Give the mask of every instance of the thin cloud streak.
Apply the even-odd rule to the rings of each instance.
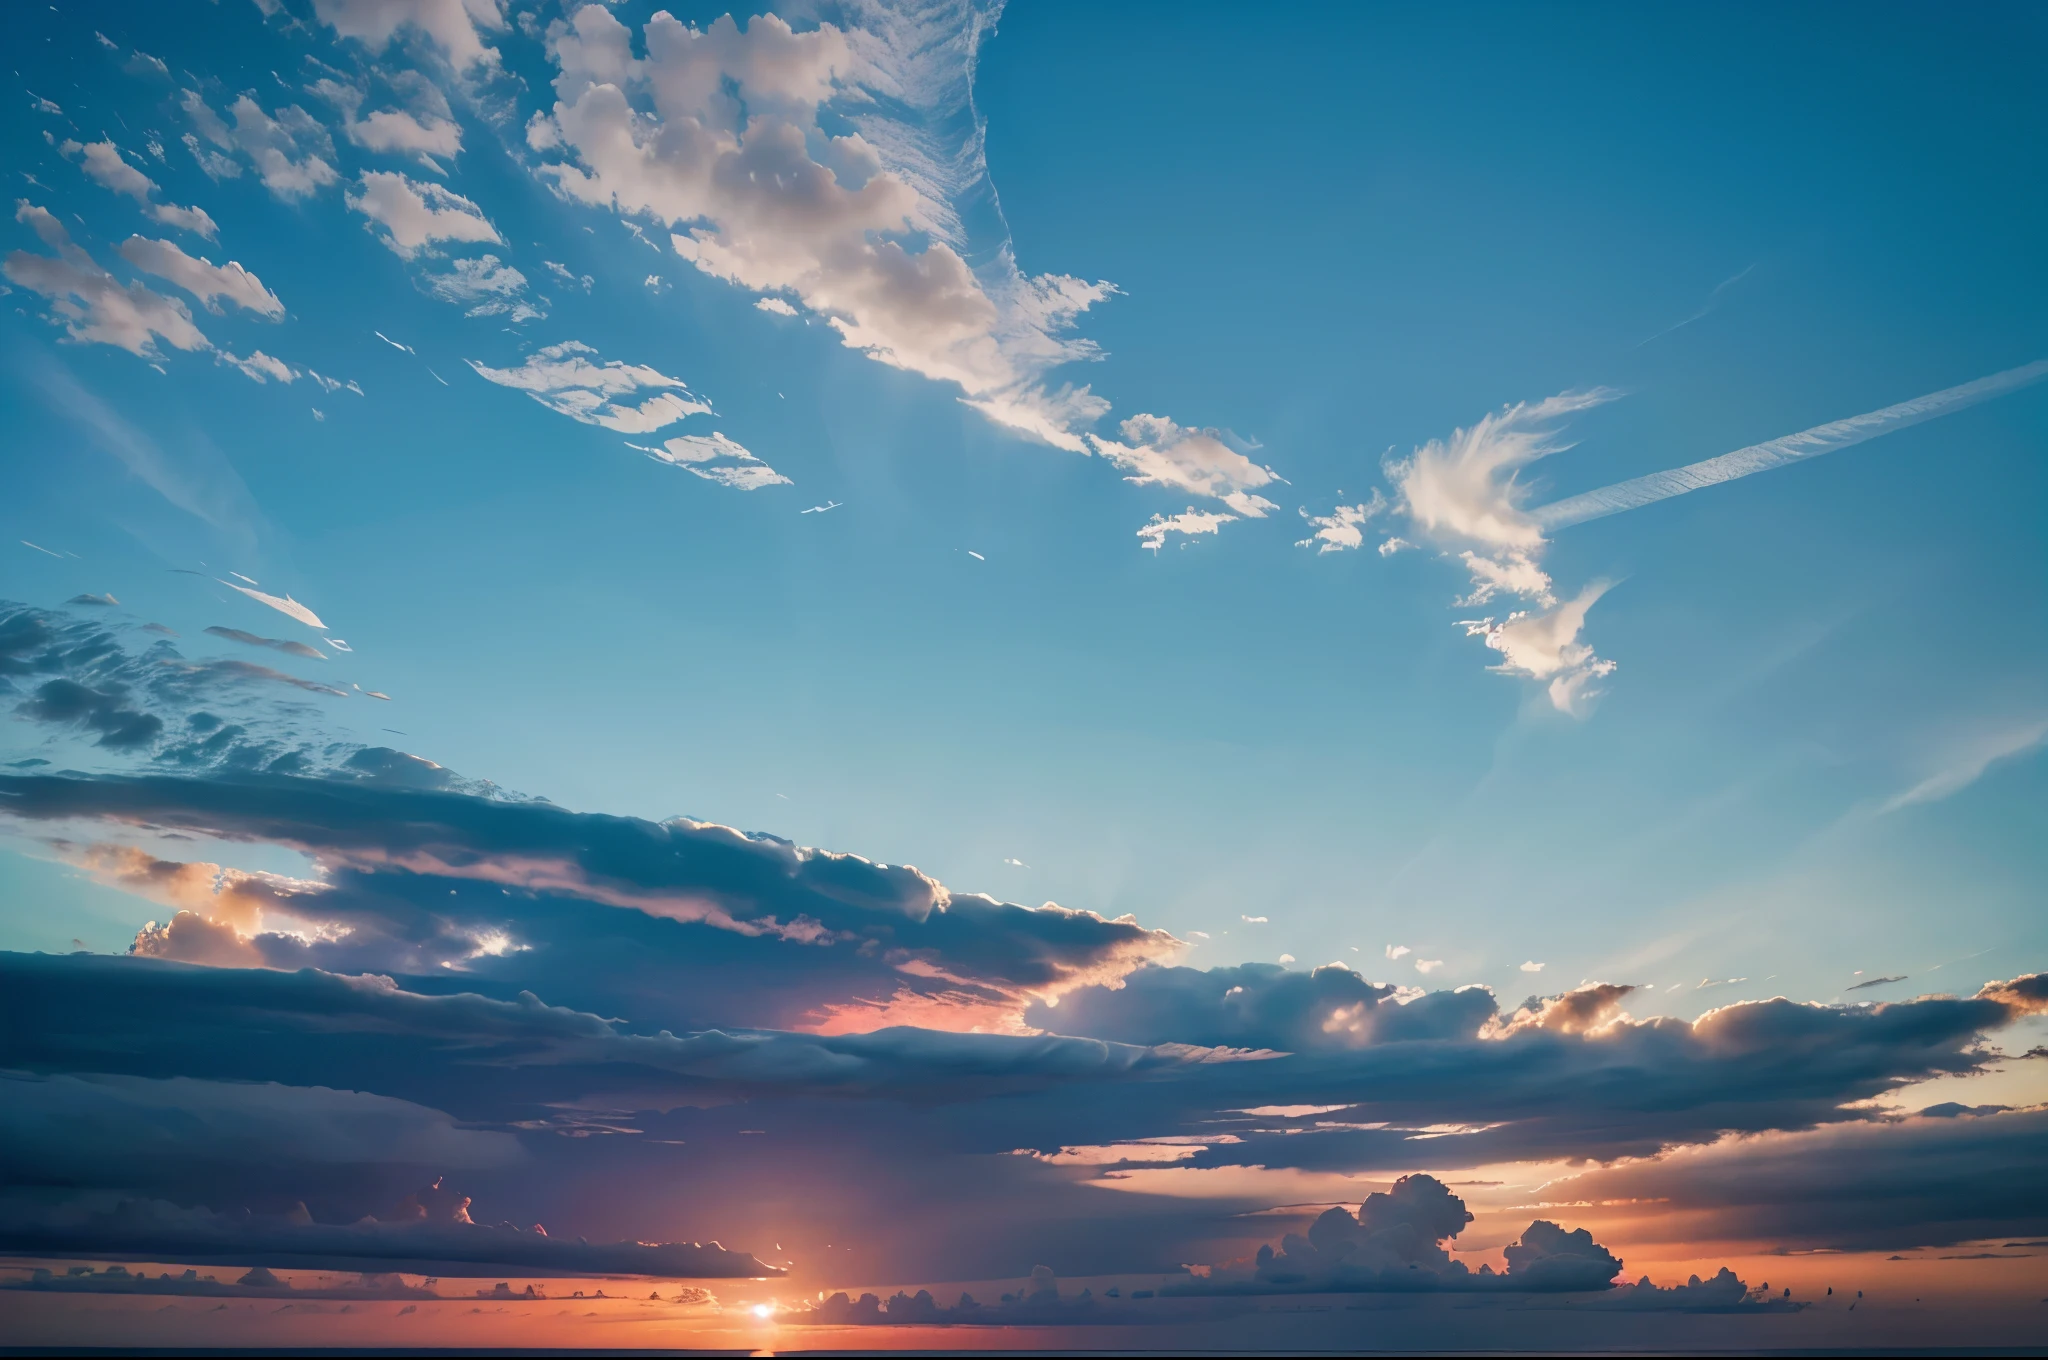
[[[1686,466],[1625,481],[1536,508],[1528,512],[1542,531],[1553,531],[1836,451],[2029,386],[2048,377],[2048,358],[1862,415],[1834,422]]]

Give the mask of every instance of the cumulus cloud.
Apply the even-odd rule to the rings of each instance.
[[[436,297],[465,308],[465,314],[472,317],[503,316],[515,324],[545,317],[547,313],[527,297],[527,279],[519,270],[500,261],[497,256],[488,254],[481,257],[453,260],[447,273],[426,275],[425,286]]]
[[[187,145],[203,168],[216,179],[240,173],[233,154],[246,158],[273,195],[284,201],[302,200],[339,179],[328,158],[332,156],[331,138],[317,121],[295,104],[280,108],[274,116],[267,114],[251,95],[241,94],[229,108],[230,127],[196,91],[185,90],[180,102],[199,136],[187,138]],[[208,153],[199,144],[200,137],[221,151]]]
[[[1598,682],[1615,671],[1618,663],[1598,657],[1582,638],[1586,616],[1592,605],[1611,587],[1609,582],[1594,582],[1571,599],[1536,612],[1516,611],[1497,624],[1493,618],[1459,621],[1469,636],[1482,637],[1486,646],[1502,655],[1502,661],[1489,669],[1497,672],[1545,682],[1552,705],[1561,712],[1580,714],[1599,693]]]
[[[1315,546],[1319,555],[1359,548],[1363,542],[1363,526],[1386,509],[1384,494],[1376,489],[1368,500],[1352,506],[1338,505],[1329,516],[1310,516],[1305,509],[1298,511],[1311,529],[1310,537],[1296,542],[1299,547]]]
[[[184,352],[211,348],[182,301],[165,297],[138,283],[122,284],[75,244],[62,224],[49,211],[22,200],[17,205],[16,220],[29,225],[56,254],[51,257],[18,250],[9,254],[1,268],[10,281],[50,299],[51,312],[72,341],[111,344],[143,358],[156,358],[158,339]]]
[[[752,490],[773,485],[791,485],[790,479],[774,471],[744,447],[720,433],[714,432],[707,436],[681,436],[668,439],[658,448],[628,445],[657,460],[681,467],[700,477],[740,490]]]
[[[314,15],[342,37],[360,41],[373,52],[381,51],[403,35],[416,34],[432,43],[457,70],[497,65],[498,52],[485,42],[485,35],[506,29],[502,0],[314,0]]]
[[[208,310],[219,314],[221,298],[245,310],[274,319],[282,318],[285,306],[255,275],[233,260],[219,267],[204,259],[191,256],[172,243],[134,235],[119,248],[122,258],[139,270],[171,282],[196,297]]]
[[[1505,1247],[1506,1270],[1497,1274],[1488,1264],[1473,1272],[1444,1248],[1474,1219],[1463,1201],[1434,1176],[1419,1174],[1398,1178],[1390,1190],[1369,1195],[1355,1215],[1341,1206],[1324,1211],[1304,1234],[1288,1233],[1278,1251],[1262,1245],[1249,1269],[1225,1267],[1168,1291],[1177,1294],[1211,1294],[1454,1291],[1570,1292],[1607,1290],[1624,1264],[1582,1229],[1568,1232],[1547,1219],[1532,1222],[1517,1242]]]
[[[370,171],[363,174],[359,188],[346,194],[348,206],[371,220],[366,226],[374,235],[379,225],[385,230],[378,238],[400,257],[411,258],[441,241],[502,243],[502,237],[474,202],[437,184],[413,180],[396,172]]]
[[[693,394],[682,379],[667,376],[648,366],[600,360],[596,349],[575,340],[543,347],[515,368],[493,368],[472,360],[467,361],[479,375],[492,382],[526,392],[532,399],[574,420],[628,434],[650,433],[693,414],[712,414],[709,403]]]
[[[135,200],[154,221],[213,240],[217,234],[217,225],[203,209],[154,202],[152,196],[158,188],[152,179],[125,160],[116,144],[110,139],[84,145],[69,139],[59,147],[65,155],[79,157],[86,174],[102,186]]]
[[[1165,543],[1169,535],[1178,534],[1191,538],[1197,535],[1218,533],[1222,524],[1234,521],[1238,517],[1229,513],[1197,511],[1190,506],[1185,512],[1171,516],[1156,514],[1135,532],[1142,546],[1156,553]]]
[[[371,152],[407,155],[438,171],[435,158],[452,159],[461,152],[461,132],[444,94],[432,81],[416,71],[383,72],[382,79],[400,102],[399,106],[372,110],[366,115],[361,111],[369,96],[366,89],[326,77],[307,87],[309,92],[335,106],[342,115],[342,131],[351,143]]]
[[[1410,997],[1391,985],[1373,983],[1344,965],[1328,964],[1305,973],[1270,964],[1252,963],[1206,970],[1154,965],[1132,972],[1118,988],[1088,987],[1061,998],[1057,1009],[1036,1003],[1027,1014],[1028,1023],[1045,1029],[1140,1044],[1184,1042],[1217,1046],[1295,1051],[1356,1048],[1379,1042],[1477,1035],[1496,1010],[1493,996],[1480,988]]]

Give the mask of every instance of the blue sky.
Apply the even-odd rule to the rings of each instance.
[[[1782,996],[1808,1003],[1972,990],[2042,966],[2048,750],[2048,383],[2024,382],[1837,452],[1579,525],[1540,531],[1534,507],[1930,395],[2048,358],[2048,115],[2037,94],[2044,21],[2027,6],[1695,9],[1018,6],[990,8],[803,7],[721,30],[722,7],[668,6],[700,45],[629,93],[679,140],[641,162],[609,155],[605,42],[647,58],[655,5],[399,5],[381,29],[373,5],[196,3],[17,13],[2,129],[12,198],[0,381],[6,429],[0,597],[102,627],[138,654],[164,624],[184,659],[253,662],[337,692],[246,678],[234,720],[339,768],[355,749],[389,747],[575,812],[701,819],[918,869],[957,892],[1125,917],[1186,943],[1185,966],[1341,963],[1399,987],[1489,986],[1505,1005],[1593,980],[1635,984],[1638,1019]],[[22,822],[0,844],[0,949],[118,953],[172,904]],[[113,775],[172,766],[11,702],[0,759]],[[756,150],[780,127],[816,191],[690,176],[677,108]],[[157,301],[154,337],[67,313],[47,271],[66,258]],[[220,826],[198,850],[238,869],[319,877],[317,844]],[[317,629],[235,591],[233,576],[317,611]],[[300,645],[262,652],[209,626]]]
[[[1301,519],[1385,484],[1378,464],[1506,404],[1601,385],[1628,395],[1568,423],[1573,449],[1536,469],[1558,494],[1708,456],[2015,366],[2043,353],[2039,110],[2025,96],[2023,47],[1985,40],[2018,10],[1955,18],[1896,10],[1847,35],[1822,16],[1704,20],[1679,14],[1622,35],[1595,17],[1493,15],[1481,44],[1425,13],[1277,14],[1258,25],[1092,14],[1051,6],[1007,13],[977,72],[993,174],[1023,267],[1115,282],[1083,322],[1108,357],[1059,371],[1134,409],[1234,431],[1283,477],[1274,514],[1153,556],[1130,531],[1191,499],[1015,437],[959,406],[958,389],[876,364],[625,234],[616,215],[555,200],[485,125],[470,131],[449,184],[478,203],[553,309],[512,329],[436,300],[330,191],[287,204],[246,175],[214,185],[187,154],[141,163],[172,201],[209,204],[231,252],[288,303],[284,323],[225,317],[211,329],[363,386],[364,397],[267,384],[186,356],[161,376],[112,347],[61,345],[18,289],[6,397],[18,439],[9,535],[82,553],[82,564],[14,551],[11,594],[49,602],[91,588],[175,627],[221,611],[200,582],[161,570],[201,559],[285,584],[336,624],[394,706],[330,705],[327,721],[572,807],[703,816],[923,867],[951,883],[1212,933],[1202,958],[1325,960],[1408,942],[1464,980],[1510,987],[1524,958],[1580,975],[1758,976],[1827,996],[1860,967],[1909,972],[1955,953],[2038,949],[2039,767],[2023,750],[1956,794],[1873,819],[1868,810],[2042,723],[2038,389],[1816,463],[1559,535],[1559,575],[1620,581],[1592,615],[1601,652],[1621,665],[1593,713],[1560,719],[1452,626],[1458,575],[1431,556],[1321,555],[1295,547]],[[684,378],[791,485],[734,495],[486,385],[468,369],[568,338]],[[146,223],[38,135],[177,134],[165,81],[131,75],[77,23],[50,19],[54,119],[15,101],[13,145],[83,241],[116,242]],[[219,522],[180,512],[122,468],[47,388],[53,365],[153,443]],[[308,57],[305,40],[228,6],[205,73],[283,103],[272,68]],[[176,17],[123,13],[121,43],[189,67]],[[1277,87],[1286,106],[1220,113],[1222,90]],[[558,255],[589,291],[547,277]],[[342,161],[391,163],[342,141]],[[229,622],[270,622],[239,600]]]

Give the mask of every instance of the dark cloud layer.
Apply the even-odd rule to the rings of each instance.
[[[718,1244],[625,1242],[597,1244],[504,1223],[489,1227],[471,1220],[470,1200],[436,1184],[410,1195],[384,1217],[368,1217],[344,1224],[314,1222],[302,1207],[285,1215],[269,1216],[190,1209],[162,1201],[122,1200],[101,1211],[80,1213],[74,1207],[43,1213],[14,1202],[0,1203],[0,1241],[8,1251],[46,1255],[165,1257],[192,1262],[467,1275],[516,1272],[553,1275],[625,1274],[677,1278],[764,1278],[782,1275],[745,1252],[729,1252]]]
[[[2048,1223],[2048,1109],[1915,1118],[1742,1139],[1676,1152],[1662,1159],[1596,1170],[1551,1185],[1546,1193],[1560,1200],[1657,1204],[1661,1235],[1680,1242],[1765,1241],[1806,1249],[1897,1250],[2035,1233]]]
[[[559,933],[650,933],[636,922],[593,921],[623,912],[770,943],[759,955],[786,961],[790,970],[864,974],[866,999],[885,1002],[902,993],[981,1007],[1115,977],[1177,945],[1170,936],[1135,924],[1049,905],[1035,909],[950,891],[910,866],[887,865],[710,823],[578,814],[550,805],[394,786],[385,778],[287,778],[237,774],[194,780],[164,775],[84,779],[13,777],[0,789],[0,810],[26,821],[106,821],[292,847],[318,857],[335,882],[320,909],[351,934],[338,945],[269,943],[272,963],[418,971],[479,958],[481,936],[503,937],[503,949],[572,942],[548,938],[551,917],[570,904],[573,923],[555,921]],[[808,1009],[862,997],[842,990],[812,997]],[[614,967],[626,951],[608,950],[600,967]],[[372,752],[356,752],[350,771]]]
[[[220,626],[209,626],[204,631],[208,634],[249,646],[270,649],[306,659],[325,660],[325,655],[309,645],[298,641],[268,638],[241,630]]]
[[[1901,1122],[1870,1104],[1914,1082],[1983,1068],[1987,1034],[2048,1007],[2048,977],[2028,974],[1966,996],[1852,1006],[1744,1001],[1688,1021],[1632,1019],[1628,984],[1592,984],[1504,1009],[1487,989],[1398,989],[1345,968],[1172,967],[1177,942],[1134,921],[954,892],[921,872],[706,822],[589,815],[510,795],[398,750],[325,740],[297,696],[319,684],[233,659],[196,662],[119,624],[0,605],[0,694],[27,729],[111,772],[35,774],[37,756],[0,772],[0,820],[102,881],[161,905],[126,957],[0,955],[0,1248],[394,1269],[396,1261],[548,1273],[752,1274],[783,1259],[639,1241],[774,1231],[840,1270],[854,1241],[867,1278],[989,1278],[1049,1260],[1066,1272],[1154,1268],[1246,1254],[1254,1197],[1105,1194],[1102,1181],[1148,1167],[1388,1174],[1539,1158],[1608,1161],[1551,1202],[1657,1201],[1690,1235],[1843,1244],[2037,1235],[2043,1207],[2008,1186],[2040,1183],[2038,1115],[1958,1107]],[[1622,1263],[1571,1218],[1531,1223],[1500,1274],[1464,1271],[1446,1251],[1466,1212],[1433,1178],[1413,1174],[1212,1280],[1216,1290],[1588,1290],[1624,1312],[1758,1308],[1739,1279],[1603,1289]],[[394,1222],[390,1203],[444,1173],[548,1234],[444,1218]],[[917,1296],[833,1305],[849,1321],[937,1321],[1055,1305],[1026,1294],[960,1311]],[[174,839],[296,850],[312,864],[294,878],[169,854]]]

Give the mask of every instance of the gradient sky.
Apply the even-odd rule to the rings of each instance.
[[[61,1194],[351,1223],[432,1177],[591,1241],[724,1241],[811,1290],[1240,1263],[1307,1214],[1426,1171],[1461,1189],[1489,1249],[1514,1242],[1532,1203],[1684,1203],[1675,1237],[1640,1215],[1559,1217],[1636,1259],[1713,1264],[1773,1250],[1931,1251],[2048,1233],[2039,1127],[2048,1063],[1994,1061],[2047,1041],[2048,520],[2048,113],[2038,95],[2048,27],[2032,6],[1568,9],[811,3],[770,10],[520,0],[187,0],[24,8],[8,17],[0,481],[0,944],[23,1001],[1,1065],[44,1094],[6,1134],[28,1166],[0,1209],[8,1249],[70,1260],[361,1262],[365,1251],[60,1234]],[[1866,415],[1751,474],[1582,523],[1543,519],[1545,504]],[[79,1173],[58,1149],[146,1107],[209,1129],[146,1185]],[[1787,1224],[1759,1185],[1826,1165],[1844,1207]],[[261,1163],[298,1122],[359,1119],[365,1146]],[[239,1013],[311,1041],[219,1057]],[[1913,1190],[1913,1156],[1952,1156],[1986,1182]],[[1320,1136],[1313,1121],[1381,1081],[1388,1108]],[[420,1009],[357,1015],[376,996],[327,979],[384,976]],[[560,1258],[532,1278],[689,1269]],[[489,1033],[502,1087],[456,1060]],[[957,1245],[976,1214],[1011,1241]]]

